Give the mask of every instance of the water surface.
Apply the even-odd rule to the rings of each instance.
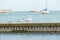
[[[0,23],[10,23],[8,22],[12,23],[13,22],[17,22],[22,23],[20,22],[25,22],[25,20],[23,19],[27,19],[32,18],[32,22],[44,22],[42,23],[47,22],[60,22],[60,11],[51,11],[51,12],[47,14],[43,14],[39,12],[32,12],[22,11],[20,12],[14,12],[4,13],[0,13]]]
[[[0,34],[0,40],[60,40],[60,34],[56,33],[58,34],[53,33],[55,34],[45,33],[19,33],[15,34],[17,33],[7,34],[8,33],[4,34]]]

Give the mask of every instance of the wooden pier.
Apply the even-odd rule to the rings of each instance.
[[[31,32],[32,31],[37,32],[35,31],[42,32],[48,32],[46,31],[51,32],[60,32],[60,23],[8,23],[4,24],[0,24],[0,32],[4,32],[17,31],[27,31]]]

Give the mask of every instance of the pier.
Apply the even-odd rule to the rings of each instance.
[[[0,24],[0,32],[4,32],[17,31],[24,31],[33,32],[31,31],[37,32],[35,31],[42,32],[47,32],[45,31],[52,32],[60,32],[60,23],[8,23],[4,24]]]

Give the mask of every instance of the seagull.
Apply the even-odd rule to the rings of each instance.
[[[26,17],[25,22],[32,22],[32,18],[30,17],[31,18],[27,18]]]

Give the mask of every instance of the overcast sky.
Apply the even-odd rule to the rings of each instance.
[[[23,11],[36,10],[34,9],[40,10],[45,8],[46,6],[46,0],[0,0],[0,9],[12,9],[16,11]],[[59,10],[60,12],[60,0],[47,0],[47,6],[49,10],[57,10],[58,11]]]

